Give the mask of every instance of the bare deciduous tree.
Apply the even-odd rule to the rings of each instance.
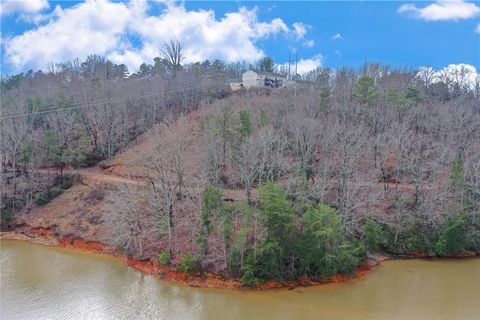
[[[284,146],[275,131],[269,127],[260,129],[256,134],[251,136],[242,144],[234,155],[234,174],[237,180],[245,190],[247,200],[250,204],[252,199],[251,192],[253,187],[260,184],[265,181],[270,180],[274,180],[280,175],[282,168],[282,154]]]
[[[167,63],[169,68],[174,72],[181,70],[182,65],[181,64],[185,58],[183,44],[180,42],[171,40],[170,42],[165,44],[163,49],[160,50],[160,54]]]
[[[105,211],[103,215],[105,221],[107,233],[107,239],[111,244],[128,252],[131,250],[139,252],[140,256],[143,256],[146,244],[155,243],[155,239],[158,239],[157,235],[159,226],[165,225],[164,220],[161,221],[155,220],[152,210],[151,203],[151,192],[145,187],[140,187],[130,184],[120,184],[116,190],[112,190],[108,195],[106,201]]]
[[[187,145],[188,133],[186,123],[186,118],[182,116],[173,124],[169,120],[161,126],[152,130],[149,135],[149,147],[152,151],[147,159],[144,159],[144,165],[153,172],[150,177],[150,181],[155,195],[157,216],[160,221],[166,219],[168,228],[168,244],[170,257],[173,257],[174,207],[177,200],[183,200],[185,192],[188,192],[185,182],[185,150]]]
[[[301,114],[296,116],[293,116],[287,119],[287,130],[289,137],[291,151],[298,162],[298,166],[303,172],[308,180],[313,176],[313,164],[319,141],[319,137],[320,129],[319,122],[314,119],[303,117]]]

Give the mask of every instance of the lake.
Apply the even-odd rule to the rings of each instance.
[[[406,319],[480,319],[480,259],[448,260],[397,260],[384,262],[364,277],[341,283],[334,283],[314,287],[265,291],[238,291],[195,288],[164,282],[142,274],[110,257],[32,244],[19,241],[1,240],[0,245],[0,271],[1,275],[0,302],[0,319],[7,319],[259,319]]]

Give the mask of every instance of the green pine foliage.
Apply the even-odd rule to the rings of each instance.
[[[239,128],[239,132],[242,139],[246,138],[247,137],[251,134],[252,130],[250,118],[250,114],[249,114],[248,110],[241,110],[240,113],[240,117],[241,127]]]
[[[443,256],[447,256],[464,252],[469,250],[473,250],[474,245],[474,241],[471,235],[471,231],[468,226],[470,225],[468,216],[460,216],[449,219],[445,224],[441,232],[435,245],[435,251],[438,255]]]
[[[170,258],[168,250],[163,250],[158,257],[158,261],[160,265],[169,265],[170,263]]]
[[[205,189],[202,196],[202,207],[200,213],[200,233],[197,242],[199,243],[201,250],[200,254],[200,258],[203,258],[206,254],[208,249],[208,245],[207,240],[208,236],[213,230],[212,220],[218,212],[223,210],[223,192],[219,189],[212,185],[208,185]]]
[[[370,77],[361,77],[357,82],[354,87],[352,91],[352,96],[362,104],[369,104],[374,102],[378,99],[379,95],[379,91],[376,85],[374,80]]]
[[[451,169],[450,179],[451,183],[452,186],[458,188],[458,189],[462,189],[464,185],[464,164],[462,160],[463,159],[457,159],[452,162]]]
[[[363,239],[366,251],[373,253],[380,251],[381,244],[382,244],[385,238],[384,233],[381,227],[376,224],[372,219],[368,219],[366,223],[364,224],[363,229]]]
[[[284,189],[278,184],[270,181],[263,184],[260,188],[259,195],[261,215],[267,229],[268,238],[282,243],[289,240],[289,237],[293,229],[293,220],[294,216],[292,211]]]
[[[179,270],[186,274],[191,274],[196,271],[196,267],[197,261],[194,257],[194,256],[190,254],[187,254],[182,256],[181,261],[177,266]]]
[[[250,248],[245,262],[241,271],[241,278],[245,285],[254,285],[270,279],[285,280],[295,279],[300,276],[308,276],[314,278],[332,275],[338,273],[352,273],[364,259],[364,252],[363,245],[358,242],[346,242],[341,226],[340,219],[337,210],[326,205],[310,206],[301,217],[296,216],[282,186],[273,182],[266,182],[261,187],[259,193],[259,212],[262,223],[266,230],[266,236]]]
[[[357,250],[360,246],[358,243],[352,244],[345,242],[337,210],[326,205],[320,205],[315,207],[311,207],[304,216],[305,228],[300,253],[300,273],[313,278],[332,275],[338,273],[350,273],[359,265],[363,255],[362,250]]]
[[[271,123],[271,119],[267,112],[265,110],[261,110],[260,115],[259,127],[265,127],[270,125]]]

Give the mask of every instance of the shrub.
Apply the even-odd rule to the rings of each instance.
[[[47,203],[50,201],[49,190],[45,190],[40,192],[35,196],[35,203],[38,205],[42,205]]]
[[[388,244],[387,251],[396,254],[402,253],[401,254],[417,252],[427,252],[428,250],[426,239],[422,235],[419,226],[411,225],[402,230],[398,234],[395,242],[395,231],[390,229],[389,229],[387,233],[388,239]]]
[[[182,256],[181,261],[177,266],[179,270],[186,274],[190,274],[194,272],[196,268],[196,261],[194,257],[190,254],[185,254],[187,255]]]
[[[170,258],[168,250],[163,250],[158,257],[158,261],[160,265],[169,265],[170,263]]]
[[[339,253],[336,258],[337,262],[337,267],[334,273],[342,273],[346,274],[351,273],[357,268],[365,257],[363,253],[365,252],[363,245],[359,243],[352,244],[343,244]]]
[[[259,125],[259,127],[265,127],[271,124],[271,120],[269,116],[265,110],[261,110]]]
[[[76,167],[90,167],[95,165],[101,161],[105,159],[105,157],[97,150],[95,150],[91,152],[84,155],[84,157],[80,163],[76,164],[75,168]]]
[[[63,182],[60,184],[60,188],[63,190],[66,190],[72,187],[73,185],[73,179],[69,178],[65,178]]]
[[[3,218],[5,222],[10,222],[13,216],[12,217],[12,212],[9,210],[4,210],[2,214],[2,218]]]
[[[323,256],[319,261],[316,267],[312,271],[313,276],[331,276],[339,273],[344,274],[349,274],[353,272],[360,264],[364,259],[363,253],[364,249],[363,245],[357,243],[353,244],[343,244],[339,247],[337,252],[333,253],[328,253]]]
[[[363,238],[366,250],[370,252],[378,252],[383,241],[383,231],[380,226],[377,225],[372,219],[368,219],[363,228]]]
[[[452,219],[446,223],[438,238],[437,242],[435,244],[435,251],[438,255],[442,256],[446,256],[451,255],[456,253],[460,253],[470,249],[474,242],[469,233],[466,227],[466,220],[462,217],[458,217]]]
[[[262,282],[255,276],[255,266],[253,256],[253,254],[249,254],[243,266],[241,279],[242,283],[246,286],[252,287],[256,286]]]
[[[35,198],[35,203],[38,205],[43,205],[49,202],[54,198],[61,194],[62,193],[62,189],[58,187],[52,187],[52,188],[42,191],[37,194]]]
[[[287,257],[284,248],[281,247],[277,241],[269,240],[265,240],[259,246],[257,250],[256,264],[254,264],[254,274],[258,279],[263,280],[275,279],[280,280],[285,280],[288,278],[287,261],[286,262]]]

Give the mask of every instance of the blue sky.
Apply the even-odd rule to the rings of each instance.
[[[170,39],[181,40],[185,45],[188,61],[219,58],[230,62],[238,60],[253,61],[266,55],[271,56],[279,65],[288,61],[288,51],[297,51],[301,72],[320,66],[332,67],[349,66],[357,67],[366,61],[384,63],[399,67],[416,68],[422,66],[441,68],[451,64],[468,64],[480,69],[480,2],[460,0],[442,0],[430,2],[404,1],[312,1],[305,2],[279,1],[191,1],[184,2],[135,0],[125,1],[96,0],[78,1],[58,1],[38,0],[20,1],[2,0],[1,19],[1,74],[11,74],[32,69],[44,69],[49,62],[57,62],[78,57],[82,59],[89,53],[103,54],[116,63],[125,63],[132,72],[143,62],[151,63],[162,44]]]

